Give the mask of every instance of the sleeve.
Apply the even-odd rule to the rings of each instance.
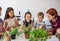
[[[21,30],[24,30],[25,25],[23,21],[21,25]]]
[[[58,21],[54,27],[52,31],[53,34],[55,34],[57,29],[57,27],[58,29],[60,25],[60,21]]]
[[[13,19],[18,20],[18,18],[16,17]]]

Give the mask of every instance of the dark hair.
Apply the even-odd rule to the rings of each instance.
[[[38,16],[42,16],[44,19],[44,13],[43,12],[39,12],[38,15]]]
[[[0,22],[1,22],[3,26],[4,22],[3,21],[0,17]]]
[[[25,14],[25,18],[27,14],[30,14],[32,16],[31,12],[26,12]]]
[[[2,7],[0,7],[0,10],[2,10]]]
[[[57,17],[58,15],[58,13],[56,9],[52,8],[51,8],[45,13],[52,15],[50,16],[54,16]]]
[[[6,11],[5,17],[4,20],[8,19],[9,18],[9,14],[7,14],[11,11],[15,11],[14,10],[12,7],[8,7]],[[15,15],[12,16],[15,17]]]

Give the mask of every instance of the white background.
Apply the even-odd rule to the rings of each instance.
[[[33,17],[31,18],[35,18],[36,21],[37,17],[37,13],[41,11],[44,12],[45,16],[44,20],[47,20],[46,13],[46,11],[50,8],[55,8],[58,12],[60,15],[60,0],[0,0],[0,5],[2,8],[2,16],[1,16],[4,20],[4,17],[7,7],[13,7],[15,11],[15,15],[19,15],[19,10],[21,14],[21,20],[24,20],[24,15],[26,11],[30,10],[30,12],[31,12]]]
[[[2,16],[1,17],[2,17],[2,19],[4,19],[5,14],[7,7],[13,7],[15,11],[15,15],[19,15],[19,10],[21,12],[21,20],[24,20],[24,15],[26,11],[30,10],[31,13],[31,12],[33,17],[32,18],[35,18],[35,21],[37,19],[37,13],[41,11],[44,12],[45,16],[44,20],[49,20],[47,19],[46,12],[49,8],[55,8],[58,11],[58,13],[60,15],[60,0],[0,0],[0,5],[2,7]],[[54,40],[53,40],[53,38],[52,38],[52,41],[55,41],[55,37]],[[23,38],[21,40],[24,41],[24,40],[22,40]],[[47,23],[47,24],[49,24]],[[56,41],[58,41],[56,40]],[[14,40],[15,41],[15,40]],[[50,40],[51,41],[51,40]]]

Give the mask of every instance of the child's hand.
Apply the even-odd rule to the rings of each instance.
[[[0,33],[0,35],[3,35],[3,33]]]
[[[31,22],[31,26],[33,27],[34,26],[34,22]]]
[[[17,26],[10,26],[10,28],[15,28]]]
[[[10,26],[10,28],[14,28],[14,26]]]
[[[10,29],[10,27],[6,27],[6,31],[9,31]]]
[[[42,27],[44,26],[40,26],[40,29],[44,28]]]

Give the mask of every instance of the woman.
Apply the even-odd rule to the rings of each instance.
[[[58,13],[56,9],[52,8],[51,8],[46,12],[48,17],[49,21],[50,20],[52,27],[52,31],[50,32],[54,35],[56,32],[56,31],[60,26],[60,16],[59,18]]]

